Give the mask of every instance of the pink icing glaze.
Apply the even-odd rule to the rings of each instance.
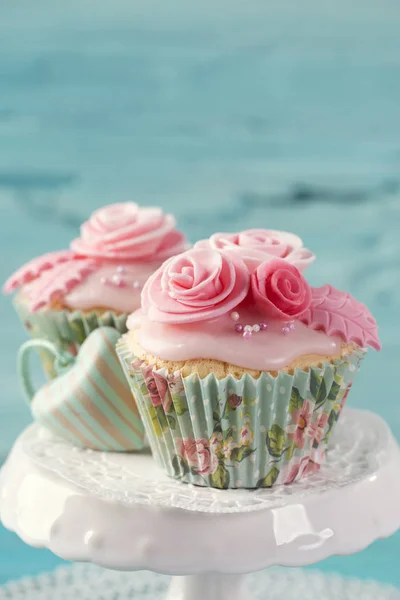
[[[359,302],[348,293],[339,291],[328,284],[319,288],[312,288],[312,297],[309,309],[300,316],[300,320],[312,329],[324,331],[327,335],[339,335],[346,342],[354,342],[362,346],[369,345],[377,350],[382,348],[378,337],[376,321],[365,305]]]
[[[95,272],[89,274],[87,278],[64,297],[63,302],[69,307],[73,309],[87,310],[94,307],[106,307],[119,312],[130,313],[140,307],[140,297],[143,286],[150,275],[159,267],[160,263],[149,262],[121,264],[117,262],[109,263],[98,266]],[[122,267],[123,271],[118,271],[118,267]]]
[[[169,323],[186,323],[206,320],[227,312],[242,301],[249,289],[249,273],[245,265],[238,256],[228,257],[223,253],[207,248],[196,248],[188,251],[166,261],[162,266],[148,281],[142,292],[142,308],[151,320]]]
[[[210,358],[234,364],[241,367],[259,370],[276,370],[286,367],[293,359],[306,354],[313,354],[330,356],[340,351],[341,341],[339,336],[330,337],[322,332],[310,329],[300,322],[295,322],[295,329],[287,335],[282,335],[282,321],[272,320],[268,322],[268,330],[251,334],[251,339],[247,340],[233,329],[235,324],[228,313],[214,319],[197,323],[174,325],[151,321],[139,310],[128,318],[128,329],[137,329],[138,342],[147,352],[165,360],[178,361],[203,358]],[[240,323],[252,325],[261,321],[263,316],[239,306]]]
[[[230,254],[239,254],[251,271],[255,269],[261,263],[274,258],[281,258],[293,264],[301,271],[302,271],[314,261],[315,255],[311,252],[303,247],[303,242],[299,237],[291,233],[265,229],[252,229],[236,233],[215,233],[207,240],[201,240],[195,244],[195,248],[205,248],[210,247],[214,249],[221,250]]]
[[[170,214],[164,214],[160,208],[150,207],[139,207],[136,203],[128,202],[104,207],[94,212],[88,221],[81,226],[81,237],[71,242],[71,247],[77,254],[102,258],[109,258],[117,260],[128,260],[149,259],[162,261],[166,258],[183,251],[188,246],[184,235],[175,228],[175,218]]]

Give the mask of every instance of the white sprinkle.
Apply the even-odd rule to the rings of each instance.
[[[233,321],[238,321],[239,319],[239,313],[236,311],[234,311],[230,313],[230,316]]]
[[[244,331],[251,332],[253,331],[253,327],[250,325],[245,325],[244,327]]]
[[[121,265],[117,267],[117,272],[120,273],[124,273],[125,271],[125,267]]]
[[[121,283],[119,282],[121,281],[119,276],[117,275],[113,275],[112,279],[113,283],[117,284]]]
[[[254,324],[253,327],[253,331],[257,333],[260,331],[260,325],[258,324]]]
[[[285,389],[282,385],[279,389],[279,391],[282,395],[283,394],[285,393]]]
[[[133,288],[137,289],[141,287],[140,282],[137,280],[136,279],[133,283]]]

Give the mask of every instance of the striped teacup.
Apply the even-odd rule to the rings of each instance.
[[[66,352],[61,352],[53,343],[43,339],[30,340],[21,346],[18,357],[18,366],[19,376],[26,396],[30,405],[34,419],[55,434],[77,446],[104,451],[115,451],[124,452],[143,449],[145,435],[134,397],[126,381],[115,350],[115,345],[120,335],[118,331],[110,327],[102,327],[93,331],[81,346],[76,357]],[[32,384],[29,359],[32,350],[39,348],[46,351],[54,358],[54,367],[58,376],[36,391]]]

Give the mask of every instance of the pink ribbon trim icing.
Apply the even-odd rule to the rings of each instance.
[[[5,294],[9,294],[18,288],[32,281],[45,271],[52,269],[57,265],[72,260],[75,254],[75,253],[70,250],[62,250],[60,251],[50,252],[32,260],[19,269],[8,279],[4,285],[3,290]]]
[[[52,270],[44,274],[32,284],[29,294],[29,309],[34,312],[56,300],[72,290],[74,286],[81,282],[91,273],[97,268],[98,264],[94,259],[75,259],[67,263],[63,263],[55,266]]]
[[[318,288],[312,288],[312,296],[310,306],[298,319],[312,329],[324,331],[329,336],[338,335],[346,342],[354,342],[363,347],[370,346],[377,350],[381,349],[376,321],[365,305],[359,302],[348,293],[338,290],[327,284]]]

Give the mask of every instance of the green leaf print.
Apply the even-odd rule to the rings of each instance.
[[[256,487],[259,488],[267,488],[272,487],[272,486],[276,481],[278,477],[280,472],[278,468],[274,466],[265,477],[260,479],[257,483]]]
[[[146,384],[143,382],[140,387],[140,391],[142,395],[146,397],[148,394],[148,392]]]
[[[210,476],[210,480],[213,487],[220,489],[227,489],[229,486],[230,476],[222,461],[220,461],[217,469],[215,473]]]
[[[168,424],[167,417],[162,407],[158,406],[157,408],[156,406],[156,412],[159,423],[163,431],[167,429],[168,428]]]
[[[220,422],[216,422],[214,426],[213,433],[222,433],[222,426]]]
[[[232,427],[229,428],[229,429],[225,431],[223,435],[224,435],[224,439],[226,440],[230,438],[234,438],[234,431]]]
[[[311,369],[310,378],[310,390],[312,395],[315,400],[317,400],[319,390],[322,378],[321,377],[315,370]]]
[[[216,422],[220,422],[221,419],[219,415],[215,410],[213,413],[213,420]]]
[[[327,398],[327,389],[326,382],[324,378],[322,378],[319,390],[316,399],[316,404],[314,408],[314,410],[315,410],[321,407],[325,402]]]
[[[336,380],[336,376],[332,383],[331,388],[329,391],[328,398],[328,400],[332,400],[332,401],[336,400],[337,396],[340,391],[340,383]]]
[[[233,449],[230,457],[231,461],[240,462],[241,462],[246,458],[248,457],[256,451],[256,449],[253,449],[248,446],[242,446]]]
[[[189,468],[187,464],[182,457],[175,455],[172,461],[172,465],[174,470],[175,476],[180,477],[187,474],[189,472]]]
[[[77,341],[80,345],[81,344],[83,343],[87,336],[83,323],[81,320],[76,320],[70,322],[71,329],[73,330],[75,336],[75,340],[70,340],[70,343],[73,343],[73,341]]]
[[[157,409],[152,405],[151,404],[148,408],[148,412],[152,423],[153,429],[157,437],[159,437],[162,435],[163,431],[162,427],[160,425],[158,417]]]
[[[181,396],[177,394],[173,394],[172,397],[173,401],[173,405],[178,416],[182,416],[189,410],[185,401]]]
[[[302,409],[301,408],[303,403],[303,399],[300,394],[299,390],[295,387],[292,387],[291,396],[289,406],[289,412],[292,413],[296,410]]]
[[[276,458],[280,458],[283,454],[285,443],[285,432],[278,424],[274,424],[271,428],[267,433],[266,441],[268,449],[270,455]]]
[[[289,447],[288,447],[285,458],[285,461],[288,462],[292,459],[296,446],[295,442],[293,441]]]
[[[332,411],[329,415],[328,422],[328,427],[324,440],[328,441],[332,430],[339,417],[339,413],[334,412],[336,411]]]
[[[169,415],[166,416],[170,429],[175,430],[176,428],[176,420],[173,416]]]

